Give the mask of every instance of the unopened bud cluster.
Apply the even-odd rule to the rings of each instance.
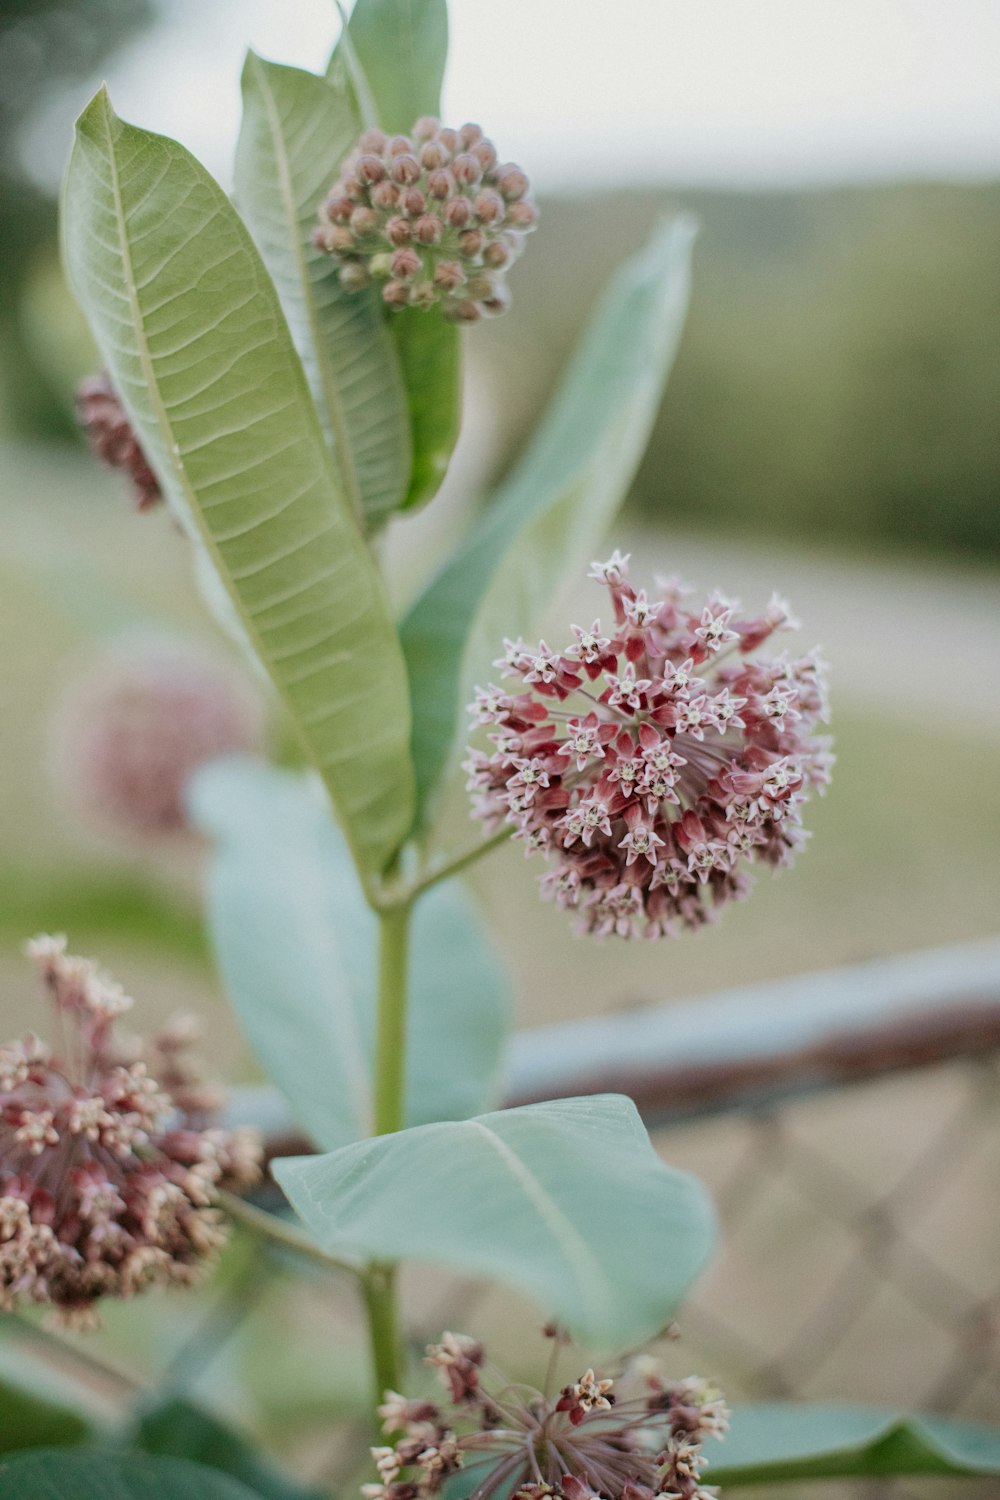
[[[658,938],[708,922],[719,904],[745,895],[751,865],[785,865],[805,839],[800,810],[811,790],[827,784],[831,761],[826,741],[813,731],[826,712],[823,673],[817,655],[757,659],[753,653],[775,631],[793,625],[787,607],[775,597],[763,615],[748,618],[717,593],[698,609],[685,606],[683,586],[669,579],[652,598],[628,583],[627,559],[617,554],[590,572],[609,592],[614,621],[605,633],[598,619],[587,630],[574,625],[575,642],[560,650],[508,641],[499,665],[520,687],[481,689],[471,707],[476,724],[490,727],[493,754],[474,749],[467,764],[474,813],[490,828],[511,823],[527,854],[542,853],[555,861],[541,882],[544,896],[579,912],[582,930],[599,935]]]
[[[225,1238],[224,1220],[212,1205],[221,1185],[251,1185],[259,1173],[260,1145],[254,1132],[220,1130],[211,1123],[222,1096],[204,1084],[186,1054],[194,1032],[182,1021],[165,1028],[147,1050],[116,1036],[116,1021],[132,1002],[119,985],[91,961],[66,955],[65,938],[39,937],[28,945],[52,1000],[59,1021],[60,1057],[34,1035],[0,1048],[0,1310],[11,1310],[32,1303],[52,1304],[64,1321],[84,1326],[94,1321],[94,1304],[103,1296],[127,1297],[152,1285],[190,1285]]]
[[[123,406],[106,373],[100,373],[82,381],[77,392],[77,414],[92,452],[108,466],[123,471],[129,479],[135,509],[142,511],[156,505],[163,498],[159,483],[145,456]]]
[[[445,1333],[440,1344],[428,1347],[427,1362],[437,1371],[449,1396],[448,1408],[428,1399],[409,1399],[390,1390],[378,1412],[394,1442],[372,1449],[380,1479],[361,1488],[365,1500],[419,1500],[439,1493],[449,1476],[466,1467],[476,1473],[479,1482],[468,1492],[472,1500],[503,1493],[515,1500],[684,1500],[708,1500],[713,1493],[700,1482],[707,1461],[702,1450],[705,1439],[725,1436],[729,1414],[719,1392],[697,1377],[668,1383],[649,1359],[636,1359],[617,1381],[597,1377],[591,1368],[555,1393],[537,1390],[489,1371],[482,1345],[466,1336]]]
[[[505,311],[510,302],[505,273],[521,253],[526,236],[538,219],[525,173],[513,163],[499,163],[496,150],[477,124],[467,123],[457,130],[442,126],[436,118],[419,118],[409,135],[388,136],[377,129],[363,132],[320,211],[322,222],[313,235],[316,244],[339,260],[341,284],[349,291],[360,290],[374,279],[383,283],[382,296],[390,308],[440,306],[449,319],[466,322]]]

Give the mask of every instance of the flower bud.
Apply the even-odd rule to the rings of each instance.
[[[339,277],[341,285],[345,291],[350,293],[360,291],[368,285],[371,279],[368,271],[363,264],[357,261],[350,261],[341,266],[339,273]]]
[[[344,195],[354,203],[364,201],[366,189],[356,176],[346,175],[341,180],[341,187]]]
[[[380,220],[378,213],[372,207],[357,206],[352,213],[350,221],[350,228],[357,236],[370,236],[378,230]]]
[[[524,200],[510,204],[507,210],[507,220],[510,225],[524,231],[534,228],[537,222],[537,210],[533,204]]]
[[[435,116],[422,116],[416,121],[412,131],[413,138],[418,142],[428,142],[440,131],[440,122]]]
[[[443,126],[438,132],[437,139],[442,146],[452,155],[460,148],[459,133],[452,129]]]
[[[483,263],[492,269],[501,269],[508,265],[511,259],[510,247],[502,240],[497,240],[487,245],[483,252]]]
[[[425,280],[414,283],[411,289],[410,296],[410,305],[423,308],[427,308],[433,305],[438,299],[437,289],[433,281]]]
[[[509,309],[511,302],[511,294],[509,289],[503,282],[495,284],[493,289],[489,296],[480,298],[480,305],[485,315],[495,317],[500,315]]]
[[[134,506],[138,511],[146,510],[163,499],[159,482],[148,462],[123,406],[106,373],[102,373],[83,381],[77,391],[77,414],[92,453],[110,467],[122,470],[130,479]]]
[[[356,164],[356,170],[359,180],[370,185],[380,182],[386,177],[386,168],[380,156],[372,153],[366,153],[359,157]]]
[[[367,130],[363,132],[358,142],[359,150],[364,154],[370,153],[380,155],[384,152],[387,146],[387,138],[384,132],[376,128]]]
[[[412,218],[418,217],[426,211],[427,202],[425,194],[418,187],[409,187],[403,192],[401,202],[406,213]]]
[[[459,139],[461,143],[464,147],[468,148],[480,141],[483,137],[483,131],[479,125],[471,122],[466,122],[460,129],[458,133]]]
[[[470,151],[479,163],[483,172],[488,171],[496,165],[498,159],[496,150],[492,143],[484,138],[470,147]]]
[[[461,153],[452,161],[451,170],[457,182],[464,186],[473,186],[478,185],[482,178],[483,170],[476,157],[468,153]]]
[[[349,219],[355,205],[351,198],[342,193],[335,196],[331,196],[324,205],[324,211],[327,218],[332,222],[346,223]]]
[[[420,271],[422,263],[419,254],[411,248],[401,248],[394,253],[391,260],[391,269],[394,277],[402,280],[414,276]]]
[[[456,191],[456,180],[450,171],[442,168],[431,172],[427,179],[427,189],[430,196],[443,201]]]
[[[468,258],[476,258],[481,252],[486,239],[480,229],[473,228],[462,232],[458,237],[458,246],[461,253]]]
[[[529,186],[527,176],[515,165],[508,163],[498,170],[496,177],[496,185],[503,198],[509,202],[517,201],[525,196]]]
[[[409,244],[412,237],[412,230],[410,222],[401,216],[390,218],[386,225],[386,236],[391,244],[398,247]]]
[[[450,154],[436,141],[428,141],[422,148],[420,154],[421,163],[425,170],[432,171],[445,167],[450,160]]]
[[[421,243],[425,245],[437,245],[441,241],[443,230],[442,221],[434,214],[425,214],[417,219],[413,227],[414,236]]]
[[[410,290],[405,282],[397,280],[390,280],[384,284],[382,295],[384,301],[389,307],[399,308],[409,306]]]
[[[481,223],[489,225],[498,221],[503,215],[505,211],[505,204],[499,193],[492,189],[487,188],[480,192],[475,199],[473,205],[476,216]]]
[[[439,260],[435,269],[434,278],[435,284],[446,291],[452,291],[463,285],[466,279],[466,273],[462,267],[457,261],[449,260]]]
[[[391,172],[392,179],[399,185],[408,185],[416,182],[421,177],[421,170],[420,163],[414,155],[407,153],[396,155],[392,163]]]
[[[406,154],[412,154],[414,149],[413,142],[406,135],[395,135],[388,141],[386,149],[390,157],[396,158]]]
[[[400,190],[396,185],[386,179],[373,186],[370,197],[372,206],[381,210],[392,209],[399,204]]]
[[[452,320],[471,323],[478,321],[481,316],[481,311],[477,303],[468,298],[457,302],[452,302],[449,306],[448,315]]]
[[[461,229],[468,225],[472,216],[472,206],[468,198],[462,196],[449,199],[444,205],[442,212],[446,223],[453,228]]]

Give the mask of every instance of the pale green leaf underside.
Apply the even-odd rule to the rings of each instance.
[[[739,1406],[734,1412],[730,1433],[722,1442],[710,1442],[706,1451],[710,1463],[704,1478],[708,1484],[724,1484],[726,1493],[740,1486],[782,1481],[844,1478],[856,1476],[923,1475],[1000,1475],[1000,1429],[934,1416],[915,1416],[860,1406],[780,1404]]]
[[[0,1462],[0,1493],[4,1500],[175,1500],[259,1500],[258,1494],[227,1475],[185,1460],[141,1455],[64,1450],[38,1450]]]
[[[359,867],[367,876],[387,866],[412,818],[413,781],[407,746],[409,709],[404,665],[379,576],[337,479],[274,288],[248,233],[217,184],[179,144],[118,121],[102,89],[80,118],[64,194],[64,245],[70,276],[109,370],[154,467],[185,522],[205,544],[263,663],[283,696],[309,756],[325,778]]]
[[[408,133],[419,116],[437,114],[448,47],[448,17],[446,0],[356,0],[349,24],[350,38],[377,108],[380,126],[391,133]]]
[[[661,229],[646,248],[617,272],[585,333],[537,434],[480,522],[412,607],[401,628],[414,706],[413,750],[422,814],[446,770],[472,689],[496,675],[491,662],[502,654],[502,638],[537,633],[539,619],[571,578],[589,561],[624,498],[647,441],[683,325],[689,289],[689,261],[693,230],[689,220],[678,220]]]
[[[205,767],[192,782],[189,800],[196,823],[217,842],[208,877],[208,919],[217,958],[240,1023],[266,1072],[285,1095],[298,1121],[317,1144],[328,1151],[367,1136],[373,1128],[372,1085],[376,999],[377,920],[365,903],[345,847],[315,781],[248,760],[228,760]],[[454,880],[432,889],[416,906],[412,920],[405,1118],[409,1124],[468,1117],[495,1103],[499,1068],[510,1008],[509,981],[461,885]]]
[[[288,1159],[274,1164],[275,1175],[297,1211],[325,1250],[378,1261],[411,1257],[506,1281],[523,1289],[579,1339],[605,1349],[624,1347],[651,1337],[668,1322],[685,1290],[706,1260],[714,1240],[714,1218],[707,1195],[696,1180],[663,1164],[653,1149],[632,1102],[620,1096],[601,1096],[534,1105],[493,1113],[466,1122],[433,1124],[364,1142],[321,1157]]]
[[[354,293],[343,292],[332,258],[314,246],[310,235],[318,222],[318,210],[361,128],[345,89],[339,92],[314,74],[264,61],[250,52],[243,74],[244,113],[235,162],[236,201],[274,282],[352,506],[369,531],[377,530],[401,504],[408,490],[411,464],[410,422],[399,361],[374,288]]]

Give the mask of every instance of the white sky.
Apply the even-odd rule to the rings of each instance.
[[[478,118],[504,155],[523,162],[541,189],[576,182],[584,172],[601,181],[648,179],[746,186],[882,177],[1000,176],[1000,3],[996,0],[451,0],[452,48],[443,112],[450,121]],[[108,68],[113,104],[125,117],[183,140],[228,185],[239,111],[238,79],[245,45],[281,61],[321,70],[339,25],[333,0],[168,0],[169,19]],[[56,106],[28,146],[38,174],[51,180],[62,170],[70,119],[90,91],[83,87]]]

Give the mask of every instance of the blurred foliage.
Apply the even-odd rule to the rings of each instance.
[[[92,74],[103,60],[150,21],[154,13],[152,0],[0,0],[0,392],[5,410],[5,426],[28,436],[67,435],[72,429],[71,419],[23,321],[23,292],[39,260],[51,256],[56,234],[55,201],[27,180],[18,153],[19,136],[32,115],[58,85]]]
[[[606,276],[662,213],[689,207],[700,217],[691,312],[663,409],[632,495],[635,513],[759,535],[769,529],[786,535],[1000,557],[1000,360],[1000,284],[994,272],[1000,250],[1000,184],[971,186],[909,185],[773,193],[637,192],[544,201],[542,228],[513,279],[515,314],[482,331],[501,368],[497,393],[508,461],[526,435],[584,314]]]

